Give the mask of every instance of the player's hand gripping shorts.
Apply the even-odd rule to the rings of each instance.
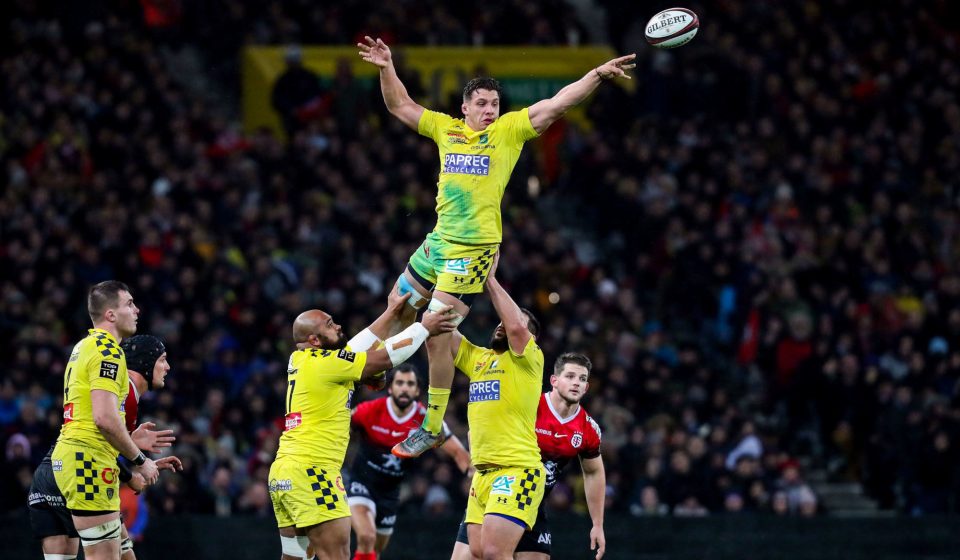
[[[342,479],[339,469],[299,463],[290,459],[278,459],[271,465],[268,487],[278,527],[306,527],[348,516],[350,512]]]
[[[504,467],[479,470],[474,474],[467,506],[465,523],[483,524],[485,514],[499,514],[509,516],[523,521],[529,531],[537,519],[538,509],[544,495],[545,483],[545,472],[543,468]]]
[[[105,453],[99,449],[58,441],[51,457],[52,470],[58,487],[65,499],[68,510],[93,511],[120,511],[119,474],[116,455]]]
[[[459,245],[442,240],[438,234],[431,232],[410,259],[409,264],[417,274],[429,282],[435,284],[437,290],[453,294],[466,294],[481,293],[499,245]]]

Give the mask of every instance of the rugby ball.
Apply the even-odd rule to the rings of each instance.
[[[663,49],[672,49],[688,43],[697,33],[699,26],[699,20],[696,14],[688,9],[675,7],[659,12],[648,21],[645,28],[645,38],[650,45]]]

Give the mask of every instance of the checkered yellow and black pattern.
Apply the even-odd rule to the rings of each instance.
[[[431,232],[420,247],[411,257],[409,263],[412,269],[427,282],[435,284],[437,290],[453,294],[466,294],[481,293],[492,265],[494,257],[499,247],[499,244],[469,245],[461,245],[442,240],[436,232]]]
[[[95,461],[91,458],[86,457],[84,452],[75,452],[76,468],[75,470],[77,483],[76,488],[77,494],[81,496],[86,500],[93,500],[100,491],[98,482],[98,469],[94,467]]]
[[[523,470],[524,475],[520,480],[520,491],[514,496],[517,502],[517,506],[521,511],[525,510],[533,505],[533,500],[540,483],[544,479],[540,469],[532,469],[528,468]],[[534,508],[539,507],[539,500]]]
[[[323,469],[319,469],[312,467],[305,470],[308,477],[315,480],[311,484],[311,488],[315,495],[315,500],[318,505],[330,510],[336,509],[336,505],[340,498],[337,493],[333,483],[328,477],[328,472]]]
[[[305,527],[348,516],[350,512],[339,469],[311,464],[304,464],[287,457],[279,457],[271,466],[269,476],[269,490],[278,527]]]
[[[58,487],[65,498],[67,509],[85,511],[120,511],[119,492],[119,480],[115,473],[116,457],[85,446],[58,441],[51,456],[53,464],[53,473]]]
[[[95,333],[94,337],[96,345],[96,350],[105,358],[119,359],[123,357],[123,350],[114,341],[114,340],[102,333]]]

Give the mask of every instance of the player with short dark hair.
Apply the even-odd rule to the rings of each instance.
[[[122,406],[129,390],[129,374],[121,343],[123,339],[135,334],[139,312],[127,285],[117,281],[106,281],[93,286],[88,293],[88,310],[94,327],[73,349],[65,370],[63,424],[51,456],[51,469],[84,549],[84,556],[90,560],[114,560],[120,556],[121,532],[117,453],[134,464],[133,470],[142,476],[146,484],[153,484],[158,478],[158,466],[143,454],[124,426]]]
[[[404,363],[387,373],[387,396],[361,403],[353,410],[351,424],[362,433],[359,447],[351,468],[347,494],[352,516],[353,529],[357,537],[357,548],[353,560],[374,560],[386,547],[393,532],[397,517],[400,484],[414,462],[399,459],[391,453],[391,448],[422,424],[426,408],[418,401],[420,392],[418,372],[412,364]],[[449,454],[463,473],[470,471],[470,456],[457,437],[452,435],[444,424],[445,441],[439,449]]]
[[[163,448],[170,447],[175,439],[172,430],[153,430],[155,424],[148,422],[137,427],[137,410],[140,396],[155,387],[161,389],[170,367],[166,359],[166,350],[160,338],[150,335],[138,335],[122,340],[120,347],[128,362],[129,390],[124,405],[125,424],[138,448],[145,452],[158,452]],[[29,511],[31,524],[35,537],[41,540],[41,544],[46,560],[71,560],[77,557],[79,546],[79,538],[62,494],[57,486],[52,469],[53,446],[35,471],[29,494]],[[122,462],[117,462],[119,480],[138,493],[144,489],[145,482],[142,476],[134,473]],[[126,527],[121,526],[121,560],[135,560],[132,541],[126,531]],[[182,470],[182,464],[177,457],[171,456],[155,461],[159,470]]]
[[[308,547],[322,559],[349,559],[350,513],[340,472],[349,440],[351,403],[356,383],[374,384],[381,389],[386,369],[402,363],[411,357],[427,338],[456,328],[445,311],[425,316],[422,322],[413,324],[395,336],[387,337],[389,326],[395,322],[409,297],[392,290],[385,312],[366,329],[348,341],[341,328],[329,314],[317,309],[307,311],[297,316],[292,329],[296,348],[288,361],[285,428],[280,438],[276,459],[270,467],[269,490],[280,535],[283,560],[302,560],[307,554]]]
[[[542,100],[526,108],[501,115],[502,88],[493,78],[475,78],[464,87],[461,119],[426,109],[412,99],[397,74],[389,47],[382,40],[368,37],[358,45],[362,59],[378,67],[382,94],[388,110],[409,128],[432,139],[438,145],[441,167],[438,182],[436,227],[411,257],[408,265],[396,282],[402,293],[411,293],[410,307],[400,324],[410,323],[423,305],[430,311],[451,305],[458,321],[465,319],[476,296],[482,292],[502,237],[501,204],[505,189],[525,143],[539,135],[570,109],[585,100],[602,81],[620,77],[630,79],[625,71],[634,67],[632,55],[615,58],[587,72],[581,79],[566,86],[551,98]],[[393,450],[396,455],[406,458],[414,457],[442,442],[441,426],[454,376],[454,365],[447,351],[451,335],[442,335],[428,342],[429,367],[428,412],[423,426]]]
[[[546,560],[551,556],[552,536],[546,513],[546,497],[556,484],[564,468],[575,458],[579,458],[584,479],[584,486],[592,527],[590,533],[590,548],[596,550],[595,560],[600,560],[605,552],[605,538],[603,528],[605,489],[605,471],[600,453],[601,433],[599,427],[580,404],[589,386],[589,377],[592,367],[591,361],[583,354],[568,352],[557,358],[550,380],[552,389],[541,396],[537,413],[536,432],[542,460],[546,471],[546,489],[532,530],[523,534],[514,554],[517,560]],[[467,560],[471,558],[466,525],[462,522],[451,560]]]

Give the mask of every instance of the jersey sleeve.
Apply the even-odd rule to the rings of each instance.
[[[600,456],[600,448],[602,437],[602,433],[598,424],[588,414],[585,419],[588,426],[584,435],[586,444],[579,454],[580,458],[591,459]]]
[[[119,354],[108,351],[106,356],[100,351],[91,351],[88,358],[82,366],[89,382],[90,390],[105,390],[119,397],[123,396],[127,387],[121,383],[126,383],[126,379],[121,374],[121,369],[125,368],[124,358]]]
[[[449,124],[454,119],[448,115],[431,110],[425,109],[418,123],[418,130],[419,134],[432,139],[438,143],[440,134],[443,128]]]
[[[504,127],[507,137],[519,144],[523,144],[539,135],[533,126],[529,116],[529,109],[525,108],[521,110],[510,112],[500,117],[501,126]]]
[[[462,337],[455,360],[455,367],[472,379],[473,375],[474,366],[476,362],[476,358],[481,349],[472,343],[466,337]]]
[[[320,378],[334,383],[345,382],[359,382],[368,356],[366,352],[353,352],[346,348],[338,350],[331,350],[310,358],[312,367]]]

